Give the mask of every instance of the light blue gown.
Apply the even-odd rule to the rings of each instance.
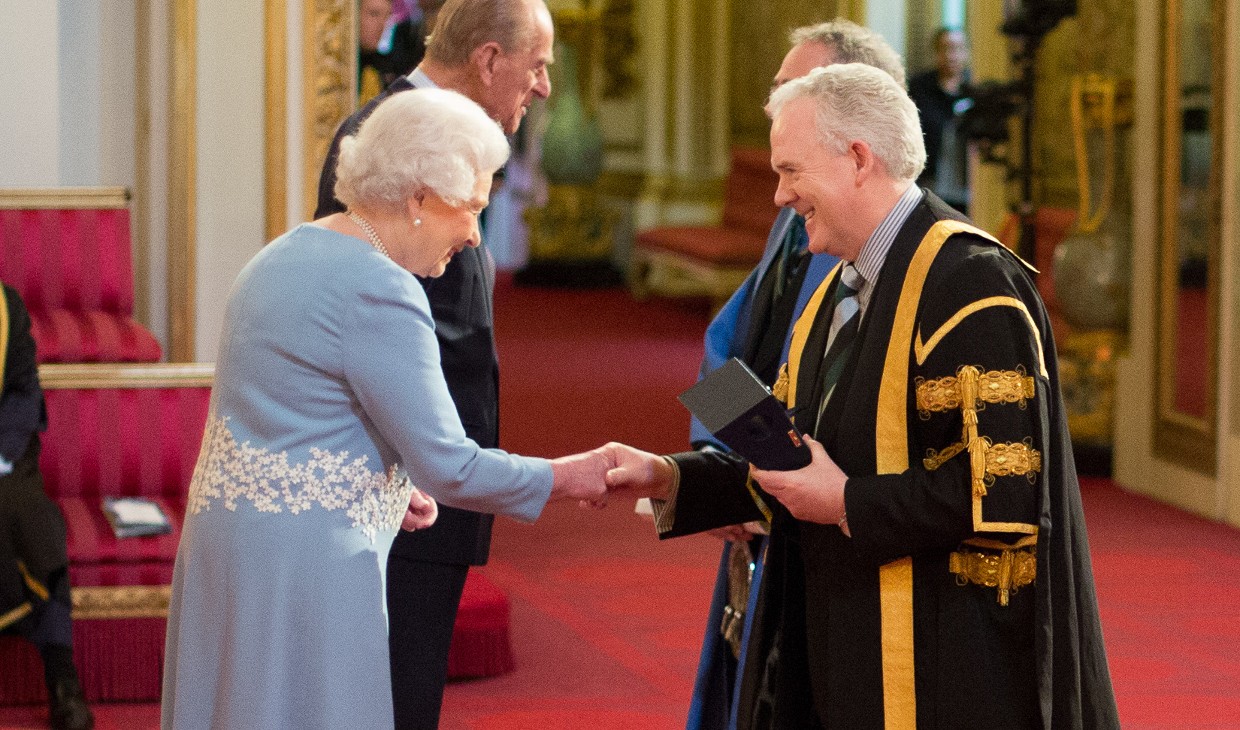
[[[393,726],[384,589],[387,554],[415,484],[444,504],[533,521],[549,497],[552,479],[548,461],[481,449],[465,436],[441,374],[438,351],[426,297],[417,279],[361,240],[306,223],[266,246],[242,271],[229,297],[218,357],[211,412],[189,494],[187,515],[176,561],[167,635],[162,710],[163,727],[180,729],[389,728]]]

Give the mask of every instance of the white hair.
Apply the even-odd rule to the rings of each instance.
[[[881,35],[870,29],[843,18],[795,29],[789,33],[790,44],[794,47],[806,42],[816,42],[832,50],[835,63],[864,63],[888,72],[902,87],[906,86],[905,68],[900,56]]]
[[[479,176],[491,176],[509,157],[509,147],[501,128],[475,102],[456,92],[438,89],[415,89],[397,93],[384,100],[362,124],[357,133],[341,140],[334,193],[345,206],[376,207],[391,211],[403,210],[408,199],[428,189],[452,205],[458,205],[472,198]]]
[[[803,97],[810,99],[815,106],[815,122],[821,143],[839,153],[844,153],[852,141],[865,141],[891,178],[902,181],[914,181],[924,168],[926,157],[925,146],[916,107],[906,92],[888,73],[866,64],[846,63],[817,68],[805,76],[788,82],[773,92],[768,107],[774,120],[788,102]]]

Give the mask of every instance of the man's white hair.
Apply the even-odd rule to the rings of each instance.
[[[916,107],[905,91],[888,73],[866,64],[845,63],[815,69],[803,77],[790,81],[773,92],[767,109],[775,120],[790,101],[804,97],[813,102],[819,142],[838,153],[843,153],[853,141],[865,141],[891,178],[902,181],[914,181],[924,168],[926,157],[925,146]]]
[[[902,87],[906,85],[905,67],[900,56],[881,35],[870,29],[843,18],[795,29],[789,33],[790,44],[794,47],[806,42],[817,42],[832,50],[835,63],[864,63],[888,72]]]
[[[439,89],[415,89],[397,93],[384,100],[362,124],[357,133],[341,141],[334,194],[347,207],[373,207],[395,212],[403,210],[409,198],[428,190],[455,206],[470,200],[480,176],[490,177],[509,157],[509,145],[499,126],[472,100],[456,92]]]

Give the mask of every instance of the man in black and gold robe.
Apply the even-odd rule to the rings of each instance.
[[[814,453],[811,466],[792,472],[764,472],[731,455],[697,452],[661,457],[612,444],[611,487],[654,496],[660,535],[667,538],[771,515],[765,579],[744,661],[738,728],[1114,728],[1118,722],[1100,630],[1085,531],[1047,315],[1024,263],[937,198],[913,185],[926,159],[915,107],[891,77],[856,63],[812,71],[773,94],[772,161],[782,180],[775,200],[805,216],[811,251],[837,254],[843,262],[815,294],[795,328],[788,363],[776,387]]]

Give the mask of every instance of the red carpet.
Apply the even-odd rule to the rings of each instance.
[[[556,504],[533,526],[497,520],[491,564],[482,570],[511,596],[516,670],[504,677],[449,685],[444,711],[443,730],[669,730],[683,726],[718,553],[716,542],[706,537],[657,542],[648,523],[631,513],[631,505],[616,504],[600,513]],[[1105,480],[1089,480],[1083,488],[1110,660],[1124,728],[1240,728],[1240,531],[1201,520],[1118,489]],[[503,378],[504,444],[513,450],[550,456],[592,447],[613,438],[654,450],[682,449],[688,418],[673,396],[694,379],[706,314],[669,303],[633,304],[623,292],[570,292],[515,289],[501,281],[497,311]],[[156,706],[98,706],[99,730],[158,727]],[[1,728],[42,727],[44,708],[0,708]]]

